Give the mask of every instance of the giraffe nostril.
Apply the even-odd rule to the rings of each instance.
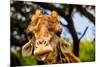
[[[40,42],[39,40],[39,44],[42,44],[41,40]]]
[[[38,46],[39,45],[43,43],[43,41],[38,41],[36,42]]]
[[[37,46],[40,45],[48,45],[48,41],[46,40],[39,40],[36,42]]]
[[[46,44],[46,41],[44,41],[44,44]]]

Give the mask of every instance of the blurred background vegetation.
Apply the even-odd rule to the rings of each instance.
[[[72,47],[72,52],[77,56],[80,58],[81,62],[88,62],[95,61],[95,6],[91,5],[77,5],[65,4],[49,3],[32,2],[28,1],[18,1],[10,0],[10,17],[11,23],[10,21],[11,27],[10,29],[11,33],[10,35],[11,39],[11,57],[11,66],[15,66],[28,65],[37,65],[37,63],[34,57],[34,56],[27,57],[23,57],[21,54],[21,48],[24,44],[28,42],[29,38],[30,40],[32,36],[28,34],[26,34],[26,29],[29,24],[29,23],[31,20],[32,15],[34,15],[36,9],[40,9],[42,10],[44,14],[49,14],[52,10],[56,10],[57,11],[59,15],[61,20],[61,24],[63,28],[63,33],[62,31],[61,37],[63,37],[66,41],[70,43]],[[84,20],[80,23],[78,25],[76,20],[80,18],[78,18],[74,19],[75,12],[76,13],[78,13],[83,20]],[[84,16],[88,21],[88,23],[87,23],[85,22],[87,21],[82,18]],[[88,29],[91,33],[92,32],[90,36],[87,35],[89,34]],[[78,32],[80,26],[82,29],[79,31]],[[83,29],[81,25],[84,25],[84,29]],[[82,20],[78,20],[79,23]],[[84,31],[81,31],[82,30]]]

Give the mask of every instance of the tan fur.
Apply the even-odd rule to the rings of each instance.
[[[27,29],[27,32],[30,32],[34,34],[33,38],[26,44],[23,46],[22,51],[22,55],[25,56],[34,55],[38,61],[39,59],[40,61],[40,57],[43,55],[46,55],[46,58],[42,61],[46,63],[44,64],[50,64],[63,63],[78,62],[80,62],[79,58],[74,55],[71,51],[70,49],[70,45],[67,42],[63,41],[65,40],[56,35],[57,32],[62,32],[62,29],[60,24],[60,20],[58,15],[56,11],[52,11],[50,15],[42,15],[41,11],[39,10],[37,10],[35,14],[32,18],[31,20],[32,20]],[[34,52],[33,50],[34,48]]]

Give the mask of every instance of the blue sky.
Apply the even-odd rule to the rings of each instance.
[[[78,37],[79,39],[88,25],[88,31],[87,29],[86,33],[82,39],[83,40],[90,40],[90,41],[94,39],[95,35],[95,26],[94,26],[92,22],[91,24],[91,21],[83,15],[82,16],[79,12],[75,12],[74,14],[73,12],[73,18],[74,24],[76,31],[77,33],[78,31]],[[64,27],[63,26],[63,31],[61,36],[64,37],[71,39],[71,35],[67,32],[68,30]],[[61,20],[63,24],[67,24],[67,23],[62,17]],[[90,12],[92,13],[94,12]],[[93,15],[94,15],[95,14],[93,14]]]

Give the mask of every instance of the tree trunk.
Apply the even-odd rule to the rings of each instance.
[[[68,25],[69,30],[72,36],[73,42],[73,52],[78,58],[79,56],[79,40],[76,32],[74,27],[72,19],[69,19],[68,22],[69,22]]]
[[[65,20],[68,21],[68,28],[72,36],[73,42],[73,52],[78,58],[79,56],[79,41],[76,30],[75,31],[74,23],[72,19],[73,6],[70,6],[69,13],[66,17],[63,17],[67,19]]]

